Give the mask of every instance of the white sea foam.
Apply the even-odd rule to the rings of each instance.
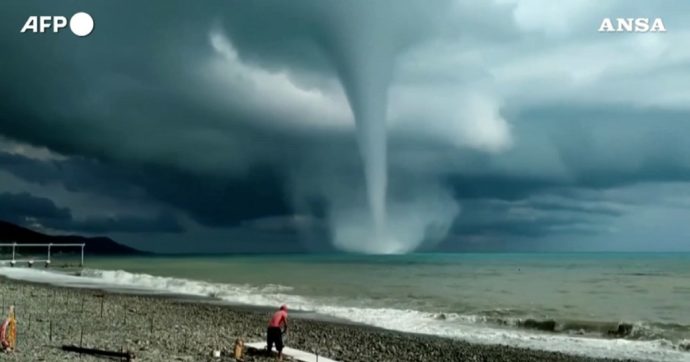
[[[649,341],[636,341],[621,339],[592,338],[557,334],[532,332],[513,329],[501,329],[473,323],[484,320],[482,316],[447,314],[445,320],[438,320],[437,314],[408,310],[373,308],[353,308],[321,306],[314,308],[317,312],[388,329],[455,338],[475,343],[488,344],[502,344],[535,349],[606,358],[617,358],[654,361],[690,361],[690,353],[674,350],[671,343],[663,340]]]
[[[620,358],[640,360],[677,362],[690,360],[690,353],[676,350],[671,343],[663,340],[644,341],[620,339],[608,339],[526,331],[509,328],[503,329],[487,326],[483,316],[455,314],[444,314],[443,318],[439,318],[439,314],[402,309],[349,307],[332,303],[322,303],[316,299],[290,294],[291,287],[271,284],[260,286],[213,283],[192,280],[131,273],[124,271],[84,270],[81,277],[58,272],[35,269],[0,267],[0,274],[10,278],[74,287],[137,291],[153,293],[169,293],[219,298],[227,302],[263,306],[274,306],[287,303],[291,309],[308,311],[393,330],[450,337],[483,344],[500,344],[597,357]]]

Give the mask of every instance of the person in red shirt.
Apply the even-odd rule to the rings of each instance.
[[[288,327],[287,320],[288,313],[287,312],[287,305],[282,305],[279,310],[275,312],[269,322],[267,330],[267,349],[270,354],[270,352],[274,343],[278,352],[278,361],[282,361],[282,350],[284,346],[283,344],[282,335],[286,332]]]

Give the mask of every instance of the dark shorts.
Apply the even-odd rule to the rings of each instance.
[[[282,337],[282,330],[278,327],[268,327],[267,332],[267,349],[270,351],[275,343],[276,349],[281,352],[284,347]]]

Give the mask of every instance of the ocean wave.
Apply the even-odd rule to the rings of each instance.
[[[653,323],[637,321],[603,321],[581,320],[557,319],[543,319],[519,317],[507,318],[498,318],[484,317],[486,318],[476,318],[486,323],[492,323],[514,327],[555,333],[564,333],[574,335],[578,335],[593,336],[607,338],[622,338],[634,340],[649,340],[666,339],[675,340],[677,336],[686,335],[690,335],[690,326],[667,323]]]
[[[326,299],[296,295],[292,287],[274,284],[258,285],[217,283],[128,272],[121,270],[84,269],[79,276],[56,272],[36,269],[0,267],[0,274],[11,278],[43,282],[70,287],[135,290],[157,293],[167,293],[211,297],[231,303],[273,307],[285,303],[293,310],[302,310],[397,331],[435,335],[465,340],[469,342],[487,344],[499,344],[597,357],[658,361],[687,361],[690,357],[690,343],[687,339],[671,340],[663,336],[664,328],[686,328],[686,326],[671,326],[636,323],[574,321],[530,318],[525,316],[515,316],[520,311],[499,309],[475,314],[427,312],[412,309],[348,306],[353,301]],[[607,335],[611,330],[621,335]]]
[[[295,295],[286,294],[294,289],[289,286],[274,284],[259,285],[215,283],[180,278],[156,276],[147,274],[133,273],[121,270],[111,271],[107,270],[85,269],[81,272],[82,277],[98,280],[109,286],[119,286],[179,294],[209,297],[235,303],[264,306],[275,306],[284,303],[288,300],[294,305],[305,305],[303,298]]]

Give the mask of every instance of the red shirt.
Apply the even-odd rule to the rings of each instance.
[[[282,323],[287,321],[287,311],[283,310],[279,310],[274,313],[269,323],[269,327],[281,327]]]

